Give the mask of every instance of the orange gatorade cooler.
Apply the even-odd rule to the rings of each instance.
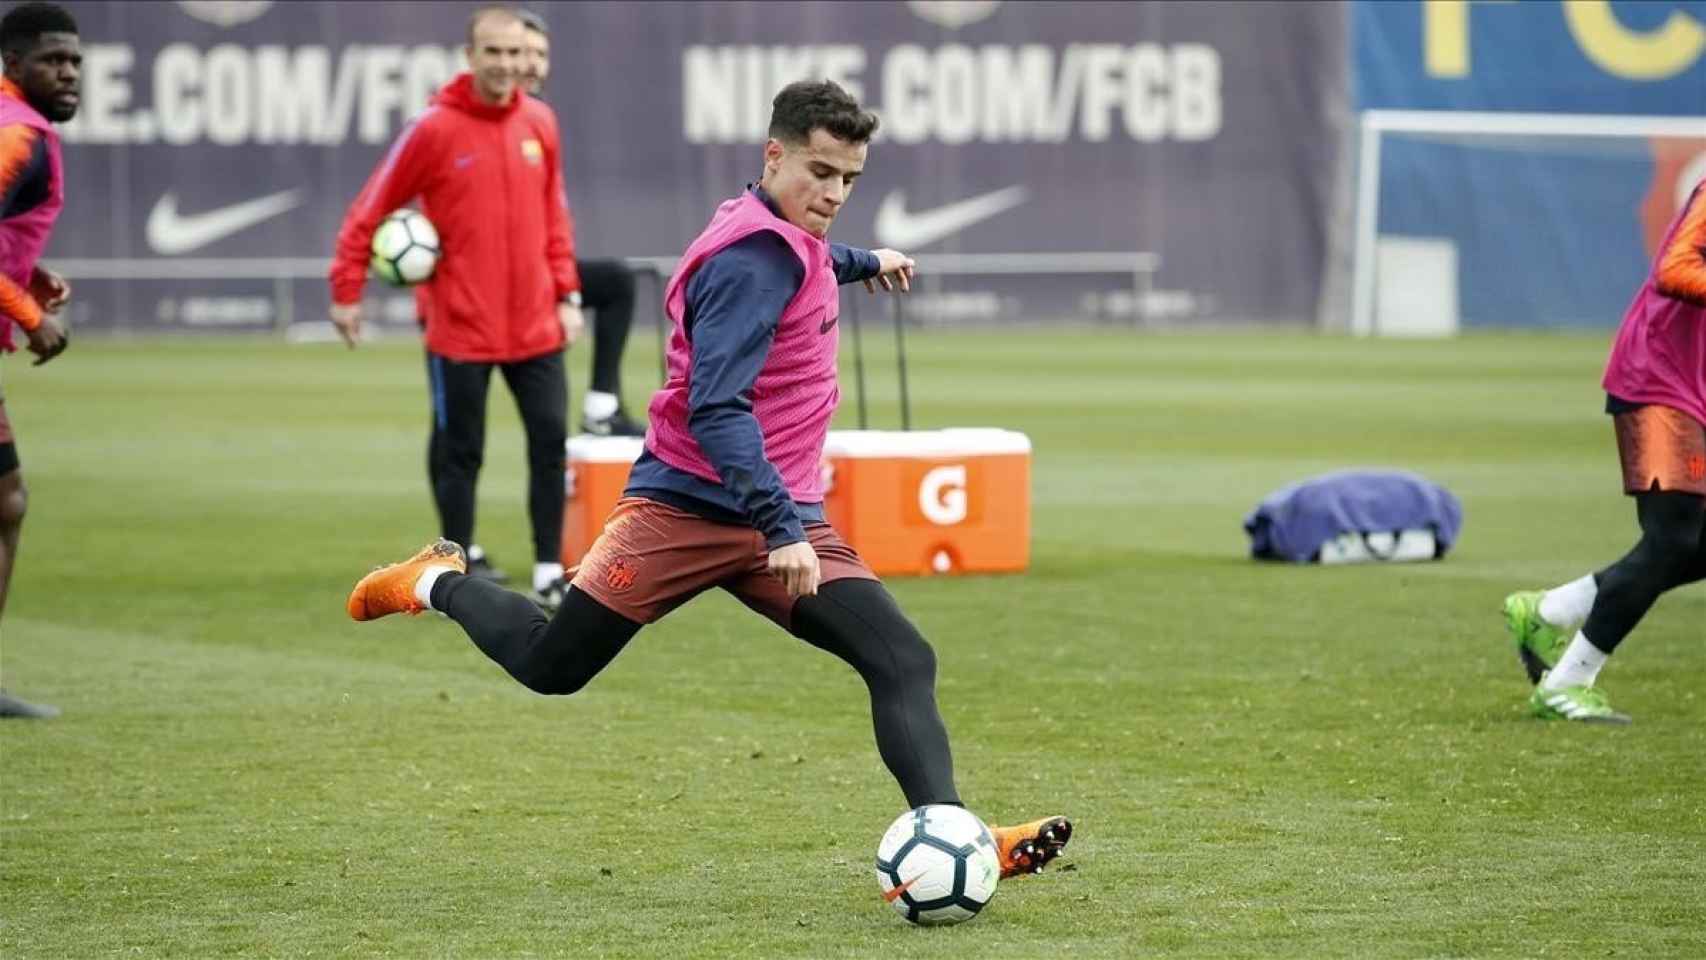
[[[1023,571],[1029,564],[1031,443],[1024,434],[1001,429],[959,428],[930,431],[829,431],[824,452],[826,518],[879,575],[917,575]],[[626,485],[630,468],[644,448],[641,438],[578,436],[568,440],[562,562],[572,568],[591,546]]]
[[[566,443],[565,497],[561,550],[563,566],[571,567],[578,563],[602,531],[604,523],[625,489],[631,468],[643,450],[643,438],[575,435]]]
[[[1000,429],[960,428],[931,431],[830,431],[825,446],[826,518],[879,575],[917,575],[1024,571],[1029,564],[1031,443],[1025,434]]]

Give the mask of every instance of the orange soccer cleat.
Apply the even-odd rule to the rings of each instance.
[[[351,618],[357,621],[373,620],[394,613],[418,614],[426,607],[415,597],[415,586],[421,575],[430,567],[447,567],[459,573],[466,572],[466,557],[462,547],[451,541],[440,539],[425,547],[405,561],[381,567],[368,574],[357,583],[348,598],[347,609]]]
[[[1040,873],[1046,865],[1061,853],[1072,835],[1072,824],[1064,817],[1054,815],[1013,827],[991,827],[999,853],[1002,878],[1029,873]]]

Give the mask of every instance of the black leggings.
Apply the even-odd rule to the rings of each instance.
[[[879,754],[912,806],[933,803],[958,803],[948,736],[935,702],[935,653],[878,581],[843,578],[823,585],[816,596],[797,600],[791,616],[794,635],[844,660],[861,675],[868,687]],[[460,624],[476,645],[520,683],[541,694],[567,695],[579,691],[620,652],[642,626],[610,610],[579,589],[571,588],[556,616],[549,619],[527,598],[482,580],[448,573],[433,586],[432,606]]]
[[[1635,495],[1642,536],[1633,549],[1621,559],[1595,575],[1598,590],[1593,607],[1582,631],[1596,647],[1608,654],[1614,651],[1663,593],[1680,586],[1706,579],[1706,497],[1680,492],[1654,491]]]

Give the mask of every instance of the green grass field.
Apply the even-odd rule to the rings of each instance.
[[[1103,330],[913,336],[912,387],[919,426],[1003,426],[1028,432],[1035,444],[1033,569],[1025,576],[893,582],[892,588],[941,655],[939,693],[967,803],[996,822],[1066,812],[1079,831],[1058,870],[1005,884],[984,916],[958,929],[911,929],[880,901],[870,864],[878,836],[904,803],[875,756],[863,687],[849,669],[715,595],[651,628],[584,694],[560,701],[529,694],[438,617],[351,624],[344,592],[369,565],[408,553],[436,531],[423,476],[427,402],[419,347],[396,341],[359,350],[250,341],[84,341],[48,368],[6,360],[6,394],[33,494],[0,656],[9,690],[63,707],[61,719],[0,725],[0,957],[43,957],[1266,957],[1706,957],[1706,588],[1665,597],[1601,678],[1633,728],[1548,726],[1525,715],[1526,686],[1496,611],[1506,591],[1561,582],[1614,559],[1635,535],[1597,385],[1606,337],[1474,336],[1452,343],[1383,343],[1294,335],[1139,336]],[[1443,564],[1323,570],[1250,563],[1241,517],[1268,490],[1315,472],[1354,464],[1414,468],[1459,493],[1467,509],[1464,541]],[[494,389],[479,539],[517,571],[527,556],[519,424],[502,387]],[[631,403],[655,384],[655,355],[642,335],[629,356]],[[896,423],[893,375],[873,376],[873,425]]]

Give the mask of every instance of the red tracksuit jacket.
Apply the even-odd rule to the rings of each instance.
[[[340,228],[329,279],[334,303],[358,302],[369,267],[371,237],[385,216],[419,196],[422,210],[438,230],[443,252],[432,278],[415,289],[428,350],[457,361],[500,363],[529,359],[563,348],[563,335],[555,309],[561,299],[581,286],[573,255],[572,221],[562,183],[557,120],[549,105],[516,91],[508,104],[493,107],[477,99],[470,74],[460,74],[436,93],[427,109],[406,127],[350,207]]]

